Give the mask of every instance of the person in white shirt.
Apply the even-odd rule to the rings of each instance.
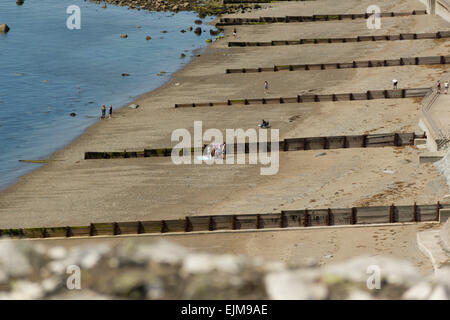
[[[397,89],[398,87],[398,80],[394,79],[392,80],[393,84],[393,89]]]
[[[447,94],[448,92],[448,90],[449,84],[447,80],[444,82],[444,93]]]

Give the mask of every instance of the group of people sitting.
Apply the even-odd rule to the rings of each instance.
[[[215,158],[224,158],[226,153],[226,143],[222,143],[224,144],[211,144],[206,147],[206,154],[210,159]]]

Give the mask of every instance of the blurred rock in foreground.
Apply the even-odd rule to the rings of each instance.
[[[127,238],[120,245],[96,244],[85,246],[75,246],[70,248],[45,246],[39,243],[1,239],[0,244],[0,299],[450,299],[450,267],[435,277],[425,277],[408,262],[384,257],[359,257],[342,263],[325,266],[292,266],[279,262],[266,262],[261,259],[229,255],[216,255],[197,253],[167,242],[151,242],[140,245]],[[371,281],[375,269],[380,271],[380,289],[368,289],[367,281],[376,286],[376,281]],[[81,289],[76,289],[79,283]]]

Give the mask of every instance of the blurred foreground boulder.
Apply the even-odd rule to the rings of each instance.
[[[320,267],[315,265],[295,266],[279,262],[269,262],[262,259],[231,255],[216,255],[194,252],[166,241],[137,241],[133,239],[125,239],[118,245],[97,241],[68,248],[61,246],[51,246],[52,242],[37,242],[2,239],[0,243],[0,299],[274,299],[450,299],[450,268],[445,268],[435,277],[425,277],[408,262],[385,257],[359,257],[343,262]],[[379,289],[369,289],[367,285],[376,284],[371,277],[374,269],[380,271]],[[76,288],[76,270],[80,271],[79,275],[81,290]]]

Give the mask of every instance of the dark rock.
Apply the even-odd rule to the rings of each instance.
[[[151,40],[152,38],[150,36],[146,36],[146,40]]]
[[[191,27],[190,25],[187,29],[189,30],[187,31],[192,31],[193,29],[192,25]]]
[[[0,27],[0,32],[5,33],[6,33],[10,30],[9,26],[5,24],[1,24]]]
[[[71,113],[70,114],[71,117],[75,117],[76,115],[77,114],[73,112]]]
[[[16,4],[19,5],[19,6],[24,4],[24,0],[16,0]]]
[[[196,20],[195,19],[194,23],[199,25],[202,24],[202,20],[198,20],[200,19]]]
[[[184,58],[187,56],[183,53],[181,53],[180,58]]]
[[[127,34],[123,34],[122,33],[121,38],[126,38],[129,36]]]
[[[187,31],[183,29],[179,32],[184,33]]]
[[[216,36],[221,32],[219,30],[215,30],[211,29],[210,31],[210,35],[212,36]]]
[[[125,76],[129,76],[131,75],[127,73],[123,73],[121,74],[124,78]]]
[[[166,30],[162,30],[161,33],[167,33],[167,31]]]
[[[199,27],[197,27],[194,31],[195,34],[200,35],[202,34],[202,29]]]

